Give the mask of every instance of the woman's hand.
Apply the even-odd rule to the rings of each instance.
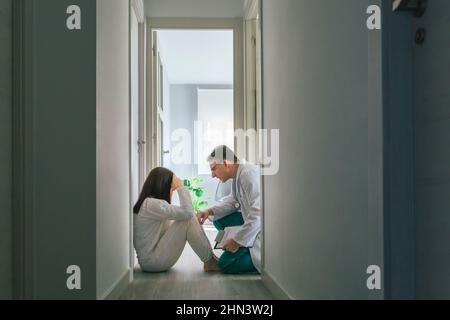
[[[175,175],[173,177],[172,183],[172,187],[171,187],[173,191],[175,191],[181,187],[183,186],[183,181],[180,179]]]

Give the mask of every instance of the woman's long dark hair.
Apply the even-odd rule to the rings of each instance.
[[[148,198],[153,198],[166,201],[171,204],[170,194],[174,173],[166,168],[158,167],[151,171],[143,186],[141,193],[137,202],[133,208],[133,213],[138,214],[144,201]]]

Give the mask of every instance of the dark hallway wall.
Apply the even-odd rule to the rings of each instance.
[[[12,203],[11,199],[12,193],[12,0],[0,0],[0,178],[0,273],[0,300],[12,298]]]
[[[34,254],[34,299],[96,299],[96,1],[86,0],[34,0],[33,20],[33,72],[34,78],[32,99],[33,121],[33,157],[35,202],[33,206],[34,221],[33,248]],[[81,30],[70,30],[66,27],[67,9],[71,5],[79,5],[82,11]],[[81,290],[70,291],[66,286],[67,274],[67,266],[76,265],[81,268]]]
[[[384,203],[385,271],[386,299],[413,299],[415,287],[415,229],[414,206],[414,78],[413,70],[414,36],[414,16],[409,12],[392,12],[391,5],[385,8],[383,19],[383,45],[384,61],[383,65],[384,97],[384,133]]]
[[[416,297],[420,299],[450,299],[450,252],[449,248],[450,238],[450,85],[450,40],[449,36],[450,24],[450,0],[430,0],[428,4],[428,9],[424,17],[415,20],[415,28],[425,27],[427,32],[427,38],[423,45],[416,45],[414,53],[415,65],[415,92],[416,168]]]

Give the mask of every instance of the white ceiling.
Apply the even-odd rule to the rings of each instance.
[[[183,18],[238,18],[243,17],[244,0],[145,0],[144,4],[145,6],[146,15],[150,17],[167,18],[167,17],[174,18],[182,17]]]
[[[159,30],[158,37],[161,57],[166,71],[168,79],[171,84],[233,84],[233,32],[230,30]]]

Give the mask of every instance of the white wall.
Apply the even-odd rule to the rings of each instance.
[[[233,61],[234,57],[233,44],[233,30],[160,30],[158,33],[159,49],[161,56],[164,57],[166,69],[171,84],[228,84],[233,83]]]
[[[198,89],[232,89],[231,85],[186,85],[170,85],[171,105],[171,115],[170,119],[171,127],[171,132],[178,129],[186,129],[190,134],[192,138],[191,153],[192,162],[196,159],[197,153],[196,145],[194,139],[196,137],[194,125],[194,122],[198,120]],[[214,197],[219,180],[211,178],[211,174],[203,175],[198,175],[198,166],[195,162],[191,164],[172,164],[170,169],[182,178],[187,179],[198,177],[202,178],[205,182],[201,185],[205,187],[205,195],[201,198],[208,201],[208,208],[217,204]],[[170,150],[174,150],[175,146],[180,143],[176,141],[172,141]]]
[[[234,18],[243,17],[243,12],[244,0],[145,0],[145,10],[148,17],[168,18],[166,17],[175,18]]]
[[[369,195],[368,161],[369,147],[368,124],[368,32],[365,25],[367,2],[358,0],[337,1],[321,0],[263,0],[264,106],[264,127],[270,129],[280,129],[280,171],[278,175],[264,177],[265,192],[264,207],[265,271],[290,297],[298,299],[334,299],[351,298],[364,299],[370,297],[366,285],[366,269],[369,263]],[[377,264],[381,261],[371,260],[370,264]]]
[[[194,138],[194,123],[197,118],[197,86],[193,85],[170,85],[170,110],[171,108],[170,119],[171,133],[180,129],[187,130]],[[183,179],[189,179],[196,176],[196,167],[193,163],[185,164],[178,164],[172,163],[171,169],[179,176]],[[180,142],[175,141],[171,141],[171,148],[172,152],[179,143]],[[191,147],[191,160],[194,152],[194,144],[192,140]]]
[[[171,104],[170,99],[171,95],[170,93],[171,88],[170,84],[168,80],[168,75],[164,66],[163,73],[164,71],[163,78],[163,98],[164,116],[163,114],[164,119],[163,144],[164,151],[172,149],[171,148],[171,108]],[[164,160],[163,164],[166,168],[171,166],[171,154],[164,154]]]
[[[128,1],[118,0],[97,0],[97,7],[97,298],[103,298],[109,291],[127,272],[129,268],[129,223],[130,205],[129,194],[130,190],[129,143],[129,39],[129,6]]]
[[[12,192],[12,0],[0,0],[0,107],[0,178],[0,218],[0,259],[0,300],[12,298],[12,204],[11,200]]]

